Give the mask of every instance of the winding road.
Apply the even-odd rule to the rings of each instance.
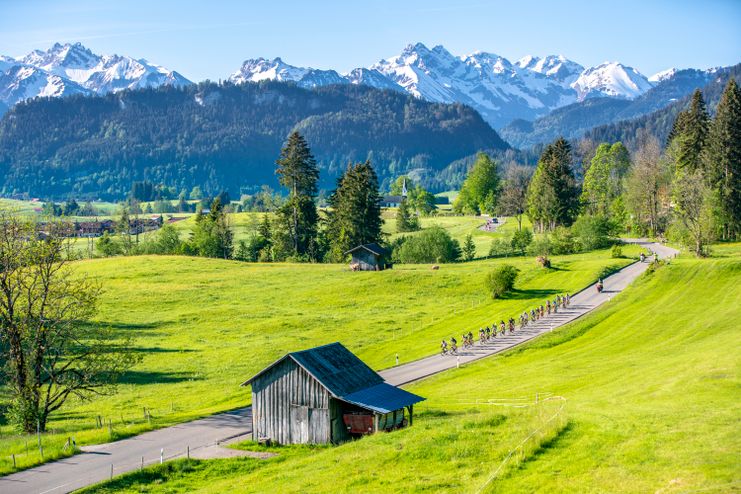
[[[251,433],[251,411],[249,407],[146,433],[116,442],[84,447],[81,453],[72,457],[49,463],[0,478],[0,494],[63,494],[108,479],[116,475],[138,469],[142,466],[188,455],[203,457],[205,452],[214,450],[214,445],[238,439]],[[390,384],[403,385],[458,366],[499,353],[572,321],[607,302],[646,270],[649,264],[645,262],[632,264],[604,279],[604,292],[598,294],[594,284],[573,296],[569,307],[492,342],[461,352],[458,357],[435,355],[379,372]],[[652,250],[661,258],[674,256],[679,251],[647,240],[636,239],[624,241],[640,244]]]

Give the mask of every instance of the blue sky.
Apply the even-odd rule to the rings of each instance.
[[[193,80],[225,78],[247,58],[280,56],[289,64],[346,71],[399,53],[406,44],[420,41],[431,47],[440,43],[457,56],[478,50],[493,52],[514,61],[527,54],[562,54],[588,67],[606,60],[617,60],[634,67],[647,76],[671,66],[703,68],[741,63],[741,0],[545,1],[519,0],[509,2],[466,0],[390,1],[244,1],[86,0],[51,1],[29,0],[0,0],[0,54],[18,56],[37,48],[46,49],[54,42],[80,41],[97,53],[118,53],[149,60],[175,70]]]

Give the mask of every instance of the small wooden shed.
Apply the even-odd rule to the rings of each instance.
[[[390,252],[376,243],[370,243],[357,246],[344,254],[351,254],[352,258],[350,268],[354,271],[378,271],[392,267],[390,260]]]
[[[360,435],[412,425],[414,404],[425,399],[386,383],[382,377],[338,342],[326,345],[288,354],[242,384],[252,386],[252,407],[253,437],[255,441],[269,440],[282,444],[311,443],[338,443]]]

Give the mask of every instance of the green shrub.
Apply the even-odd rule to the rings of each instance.
[[[460,245],[456,240],[452,239],[450,235],[446,230],[439,226],[433,226],[424,230],[418,235],[408,237],[396,244],[392,255],[394,262],[418,264],[425,263],[439,263],[454,262],[460,257],[461,253]]]
[[[486,290],[491,294],[492,298],[496,298],[500,297],[507,292],[513,289],[519,270],[513,266],[509,265],[502,265],[497,267],[486,276],[485,283]]]
[[[496,238],[492,240],[489,252],[489,257],[505,257],[509,256],[513,254],[512,248],[510,240],[500,238]]]
[[[580,216],[572,226],[571,231],[576,242],[578,250],[587,251],[606,248],[615,243],[616,240],[614,236],[616,228],[614,224],[607,218],[603,216]]]
[[[614,258],[621,258],[623,257],[622,246],[619,244],[615,244],[612,248],[611,253],[611,257]]]
[[[514,251],[519,251],[523,256],[526,250],[533,240],[533,235],[531,230],[526,228],[524,229],[515,231],[515,232],[511,240],[511,246]]]
[[[537,238],[529,245],[528,250],[528,254],[535,256],[540,256],[546,258],[550,256],[553,249],[552,244],[549,237],[546,235],[540,238]]]
[[[554,228],[550,239],[551,243],[551,253],[555,255],[565,255],[574,253],[578,251],[578,246],[574,235],[571,229],[561,226]]]

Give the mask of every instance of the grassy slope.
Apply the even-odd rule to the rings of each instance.
[[[488,232],[478,229],[486,223],[486,218],[478,216],[431,216],[421,218],[421,225],[423,229],[435,225],[440,226],[449,232],[452,237],[457,240],[462,246],[467,235],[471,233],[476,249],[476,256],[480,258],[487,256],[490,249],[492,240],[496,238],[510,238],[517,228],[517,220],[509,217],[495,232]],[[384,231],[391,240],[401,235],[396,231],[395,218],[396,209],[386,209],[383,215],[385,220]],[[523,216],[523,228],[531,228],[531,224],[527,218]],[[415,235],[416,231],[412,233],[405,233],[402,235]]]
[[[543,425],[555,408],[555,401],[528,408],[517,408],[476,405],[476,400],[525,396],[548,392],[567,398],[565,420],[548,423],[534,445],[514,457],[486,487],[485,492],[730,492],[741,483],[738,455],[741,445],[738,433],[739,358],[736,350],[741,342],[738,325],[741,314],[741,260],[737,247],[734,255],[703,261],[680,259],[637,282],[635,286],[593,314],[503,356],[482,361],[432,378],[408,388],[428,398],[420,407],[415,427],[389,434],[381,434],[331,449],[284,448],[278,457],[268,460],[238,459],[203,462],[179,462],[121,478],[92,492],[227,492],[232,491],[287,492],[341,492],[477,492],[506,455],[529,432]]]
[[[45,459],[63,454],[59,449],[71,434],[80,445],[111,440],[107,428],[94,429],[95,415],[112,420],[114,438],[248,404],[250,391],[237,385],[286,352],[339,340],[375,368],[392,366],[397,351],[402,363],[437,352],[439,339],[477,328],[493,319],[519,313],[552,293],[577,290],[593,281],[605,266],[623,266],[630,261],[610,259],[607,251],[555,258],[556,269],[547,272],[536,267],[532,259],[521,258],[510,261],[522,269],[519,291],[507,300],[491,301],[483,291],[483,279],[489,267],[504,261],[492,261],[443,265],[438,272],[426,266],[401,266],[379,273],[354,273],[339,265],[252,264],[199,258],[143,256],[82,261],[77,266],[83,272],[100,279],[104,289],[98,322],[135,337],[144,362],[126,376],[117,395],[83,403],[73,403],[49,425],[59,433],[45,436]],[[0,474],[11,470],[10,454],[16,453],[19,468],[40,462],[31,440],[30,454],[25,454],[25,437],[13,435],[8,425],[0,425]],[[149,407],[155,421],[151,425],[143,421],[142,407]]]

